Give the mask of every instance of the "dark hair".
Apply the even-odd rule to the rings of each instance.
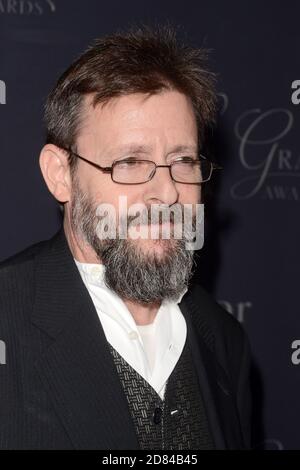
[[[59,146],[76,148],[76,140],[82,122],[84,118],[83,99],[85,95],[92,93],[93,97],[92,103],[94,107],[99,103],[105,103],[114,97],[134,93],[156,94],[165,89],[175,89],[185,94],[190,99],[194,109],[198,128],[199,142],[203,144],[207,131],[214,125],[216,111],[215,74],[208,70],[206,66],[208,50],[203,48],[194,48],[178,41],[175,27],[168,23],[152,28],[146,25],[135,27],[124,32],[120,32],[97,39],[88,48],[62,75],[48,97],[45,107],[45,120],[47,131],[46,142],[55,144]],[[71,171],[75,168],[76,158],[69,155]]]

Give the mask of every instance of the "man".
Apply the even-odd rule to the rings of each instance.
[[[210,179],[214,166],[200,154],[206,132],[214,121],[215,97],[213,76],[205,67],[204,52],[179,43],[171,27],[153,29],[143,28],[98,39],[61,77],[47,100],[45,118],[47,129],[47,141],[40,154],[40,167],[48,189],[64,209],[63,226],[51,239],[34,245],[0,264],[0,311],[1,339],[6,344],[7,360],[1,367],[0,406],[0,448],[46,449],[241,449],[250,447],[250,402],[248,385],[249,353],[247,340],[238,322],[224,310],[198,285],[191,287],[193,252],[187,244],[196,225],[196,208],[201,202],[202,183]],[[168,223],[165,219],[153,222],[150,210],[154,207],[164,210],[192,206],[192,226],[187,227],[182,237],[175,237],[175,228],[181,225],[175,210]],[[100,211],[104,207],[114,209],[121,224],[117,227],[115,237],[104,236],[112,227],[113,211]],[[126,198],[126,207],[142,207],[143,221],[137,225],[138,212],[129,212],[120,206]],[[137,237],[138,230],[158,227],[158,236]],[[169,225],[170,237],[163,237],[162,232]]]

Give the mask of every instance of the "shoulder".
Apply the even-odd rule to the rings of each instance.
[[[0,282],[6,278],[15,274],[19,273],[20,276],[23,269],[29,268],[31,266],[36,255],[40,252],[47,242],[47,239],[33,244],[15,254],[8,257],[1,261],[0,262]]]
[[[190,296],[195,308],[198,313],[196,313],[207,325],[211,330],[215,337],[232,337],[232,335],[237,339],[244,335],[244,331],[239,321],[219,304],[212,294],[210,293],[199,284],[197,283],[192,286],[190,290]]]
[[[219,362],[226,370],[235,369],[234,373],[238,375],[242,363],[248,363],[250,359],[250,349],[248,339],[244,329],[240,322],[231,314],[226,311],[216,300],[214,297],[199,284],[194,284],[189,291],[189,301],[192,311],[193,321],[198,331],[208,348],[216,355]]]
[[[14,313],[24,309],[32,301],[34,293],[35,273],[35,259],[39,254],[48,241],[44,240],[33,244],[21,251],[5,259],[0,262],[0,310],[1,320],[6,321],[5,318],[14,315]]]

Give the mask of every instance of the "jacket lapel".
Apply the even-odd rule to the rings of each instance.
[[[51,339],[51,344],[35,364],[41,379],[49,394],[56,412],[76,449],[138,449],[138,443],[127,402],[110,352],[108,348],[103,328],[88,292],[83,283],[68,246],[68,244],[62,228],[46,246],[37,259],[36,272],[36,294],[33,315],[33,323],[46,332]]]
[[[184,297],[179,305],[182,312],[185,317],[187,325],[187,336],[197,371],[205,408],[208,420],[215,444],[216,449],[241,449],[243,444],[237,410],[235,404],[235,399],[232,395],[232,388],[229,380],[224,370],[219,363],[211,348],[207,345],[213,341],[212,333],[202,317],[201,312],[201,305],[196,306],[189,291]]]

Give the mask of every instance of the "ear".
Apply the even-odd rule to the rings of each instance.
[[[71,192],[71,179],[67,152],[52,144],[46,144],[42,149],[40,154],[39,161],[41,172],[49,190],[56,199],[57,200],[62,203],[69,201]]]

